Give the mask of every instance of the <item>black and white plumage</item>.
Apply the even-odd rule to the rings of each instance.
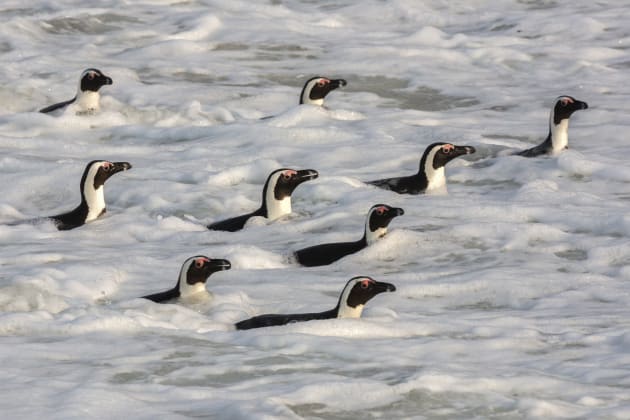
[[[105,85],[110,85],[113,83],[111,78],[105,75],[99,69],[90,68],[83,71],[80,78],[78,88],[75,97],[69,100],[62,102],[43,108],[38,112],[45,113],[50,113],[54,111],[61,110],[71,105],[76,108],[76,114],[83,114],[92,113],[98,110],[100,106],[100,98],[99,89]]]
[[[347,84],[346,80],[342,79],[331,79],[324,77],[318,76],[307,80],[300,95],[300,104],[309,104],[321,106],[323,105],[325,96],[332,91]]]
[[[49,217],[56,225],[59,230],[69,230],[80,226],[96,219],[106,212],[106,207],[104,193],[104,184],[111,176],[119,172],[127,170],[132,167],[130,163],[126,162],[112,162],[100,160],[94,160],[87,164],[82,176],[80,185],[81,195],[81,203],[72,211]]]
[[[376,204],[369,209],[366,219],[364,234],[362,238],[357,241],[349,242],[329,243],[312,246],[296,251],[294,255],[297,261],[304,266],[320,266],[330,264],[346,256],[357,252],[384,236],[387,232],[387,228],[392,219],[396,217],[404,214],[404,209],[382,204]]]
[[[437,190],[446,191],[445,165],[458,156],[475,153],[475,148],[471,146],[459,146],[448,143],[437,142],[430,145],[426,148],[420,161],[418,173],[409,176],[389,178],[366,182],[368,184],[396,192],[400,194],[420,194]]]
[[[570,116],[576,111],[589,108],[587,103],[565,95],[557,98],[553,108],[551,110],[549,120],[549,132],[547,138],[540,144],[532,148],[516,153],[516,155],[527,157],[534,157],[542,155],[557,155],[563,150],[568,148],[568,128]]]
[[[316,313],[288,314],[271,314],[261,315],[245,320],[239,322],[235,324],[236,329],[241,330],[264,327],[285,325],[290,323],[315,320],[338,318],[360,318],[365,304],[376,295],[385,292],[394,292],[396,289],[393,284],[383,282],[379,282],[367,276],[359,276],[351,279],[347,282],[341,294],[336,307],[327,311]]]
[[[223,259],[211,259],[205,256],[199,255],[188,258],[183,264],[180,271],[177,283],[174,288],[166,291],[141,297],[159,303],[164,303],[177,298],[205,297],[209,296],[205,284],[210,275],[216,272],[230,269],[231,265],[230,261]]]
[[[298,170],[286,168],[282,168],[274,171],[269,175],[265,183],[262,194],[262,203],[260,208],[253,212],[221,221],[213,223],[207,226],[208,229],[234,232],[243,228],[245,224],[251,217],[258,216],[273,220],[291,213],[292,209],[291,200],[291,195],[297,186],[304,182],[314,179],[318,177],[318,172],[312,169]]]

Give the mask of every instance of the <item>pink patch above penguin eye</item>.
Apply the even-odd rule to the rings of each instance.
[[[102,164],[102,168],[103,167],[105,171],[107,171],[111,170],[111,169],[113,165],[109,162],[105,162]]]
[[[560,99],[560,101],[562,106],[565,106],[571,103],[574,103],[573,99],[568,97],[564,97]]]
[[[322,87],[326,85],[330,82],[328,79],[319,79],[317,83],[318,85],[318,86]]]
[[[370,287],[371,281],[367,279],[365,279],[360,282],[360,286],[362,289],[366,289]]]
[[[376,208],[375,212],[376,212],[377,215],[383,215],[387,210],[387,208],[383,206]]]
[[[442,151],[447,154],[451,153],[454,149],[454,146],[451,144],[446,144],[442,146]]]
[[[297,171],[291,170],[286,170],[288,171],[284,171],[282,175],[285,180],[287,180],[291,178],[291,177],[296,175],[297,173]]]
[[[91,73],[88,73],[88,78],[89,80],[93,80],[95,78],[95,74],[93,72],[89,72]]]
[[[195,267],[197,268],[201,268],[203,267],[205,262],[206,262],[205,259],[200,258],[195,260]]]

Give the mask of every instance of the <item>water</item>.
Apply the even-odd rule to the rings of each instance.
[[[145,0],[140,2],[42,1],[32,4],[7,0],[0,7],[0,104],[0,223],[64,212],[79,203],[79,176],[92,158],[132,162],[133,169],[112,178],[106,185],[107,217],[75,230],[60,233],[51,224],[0,226],[0,355],[3,377],[0,404],[5,418],[240,418],[244,419],[457,418],[630,418],[629,215],[630,182],[628,124],[629,7],[620,1],[576,4],[542,1],[291,1],[254,2]],[[323,311],[333,307],[346,280],[361,273],[397,285],[397,292],[374,297],[359,320],[324,320],[242,332],[233,330],[233,323],[261,313]],[[424,147],[437,140],[475,146],[477,153],[447,165],[448,195],[403,196],[366,186],[362,181],[415,172]],[[277,167],[314,168],[321,176],[295,190],[292,216],[269,224],[260,220],[235,233],[206,231],[204,224],[257,209],[266,175]],[[404,208],[405,215],[392,221],[389,234],[370,248],[327,267],[305,269],[288,262],[291,250],[330,241],[359,239],[369,206],[380,202]],[[182,261],[197,253],[232,261],[233,270],[214,274],[207,283],[213,300],[184,305],[160,305],[135,298],[174,286]],[[506,153],[536,145],[546,136],[549,108],[562,93],[588,102],[590,108],[571,117],[569,149],[556,158],[523,159]],[[79,74],[87,67],[97,67],[115,81],[102,89],[101,112],[91,116],[37,114],[36,109],[73,97]],[[316,74],[347,79],[349,85],[328,95],[325,109],[296,106],[303,81]]]

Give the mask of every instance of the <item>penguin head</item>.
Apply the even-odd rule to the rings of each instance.
[[[471,146],[458,146],[450,143],[439,142],[429,145],[425,150],[421,162],[420,169],[425,171],[426,174],[430,168],[436,170],[444,166],[449,162],[458,156],[475,153],[475,148]]]
[[[103,74],[100,70],[94,68],[90,68],[83,71],[80,78],[79,87],[79,92],[97,92],[102,86],[106,85],[110,85],[113,83],[111,78]]]
[[[378,294],[385,292],[394,292],[396,289],[393,284],[377,281],[370,277],[366,276],[358,276],[349,280],[342,291],[338,305],[338,318],[360,318],[364,305],[371,299]]]
[[[561,121],[565,119],[569,119],[572,114],[576,111],[589,108],[587,102],[580,101],[570,96],[565,95],[557,98],[554,106],[551,113],[551,119],[554,125],[558,125]]]
[[[287,168],[282,168],[274,171],[269,175],[263,190],[263,204],[267,213],[267,218],[272,219],[291,213],[291,195],[297,186],[304,182],[314,179],[318,177],[318,172],[312,169],[298,170]]]
[[[199,255],[188,258],[183,264],[180,273],[178,283],[178,289],[181,297],[186,297],[201,291],[206,291],[205,286],[205,282],[212,273],[231,269],[231,264],[228,260],[222,259],[211,259],[205,256]]]
[[[300,98],[300,104],[305,104],[322,105],[327,94],[332,91],[347,84],[346,80],[342,79],[331,79],[317,76],[310,79],[306,82],[302,90]]]
[[[365,233],[365,237],[368,244],[372,243],[379,238],[385,235],[387,231],[387,228],[392,219],[396,217],[404,214],[404,210],[401,208],[397,208],[384,204],[377,204],[372,206],[368,213],[366,222]]]
[[[127,162],[112,162],[100,160],[94,160],[87,164],[81,179],[81,186],[82,202],[87,205],[88,211],[85,222],[93,220],[100,216],[105,210],[105,203],[103,187],[108,178],[117,173],[132,168],[131,164]]]

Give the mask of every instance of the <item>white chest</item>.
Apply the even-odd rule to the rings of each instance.
[[[364,305],[357,305],[357,306],[353,308],[348,306],[349,305],[342,305],[339,310],[338,313],[338,318],[360,318],[361,316]]]
[[[559,124],[551,126],[552,142],[552,154],[558,154],[563,150],[568,147],[568,129],[569,119],[563,119]]]
[[[85,189],[85,197],[88,207],[88,214],[86,219],[86,223],[92,221],[99,217],[102,214],[106,207],[104,196],[104,187],[102,186],[97,189],[89,188]]]
[[[286,197],[281,200],[277,200],[273,195],[273,191],[267,191],[267,199],[266,201],[268,217],[269,220],[274,220],[278,218],[291,213],[292,211],[291,200],[290,196]]]

